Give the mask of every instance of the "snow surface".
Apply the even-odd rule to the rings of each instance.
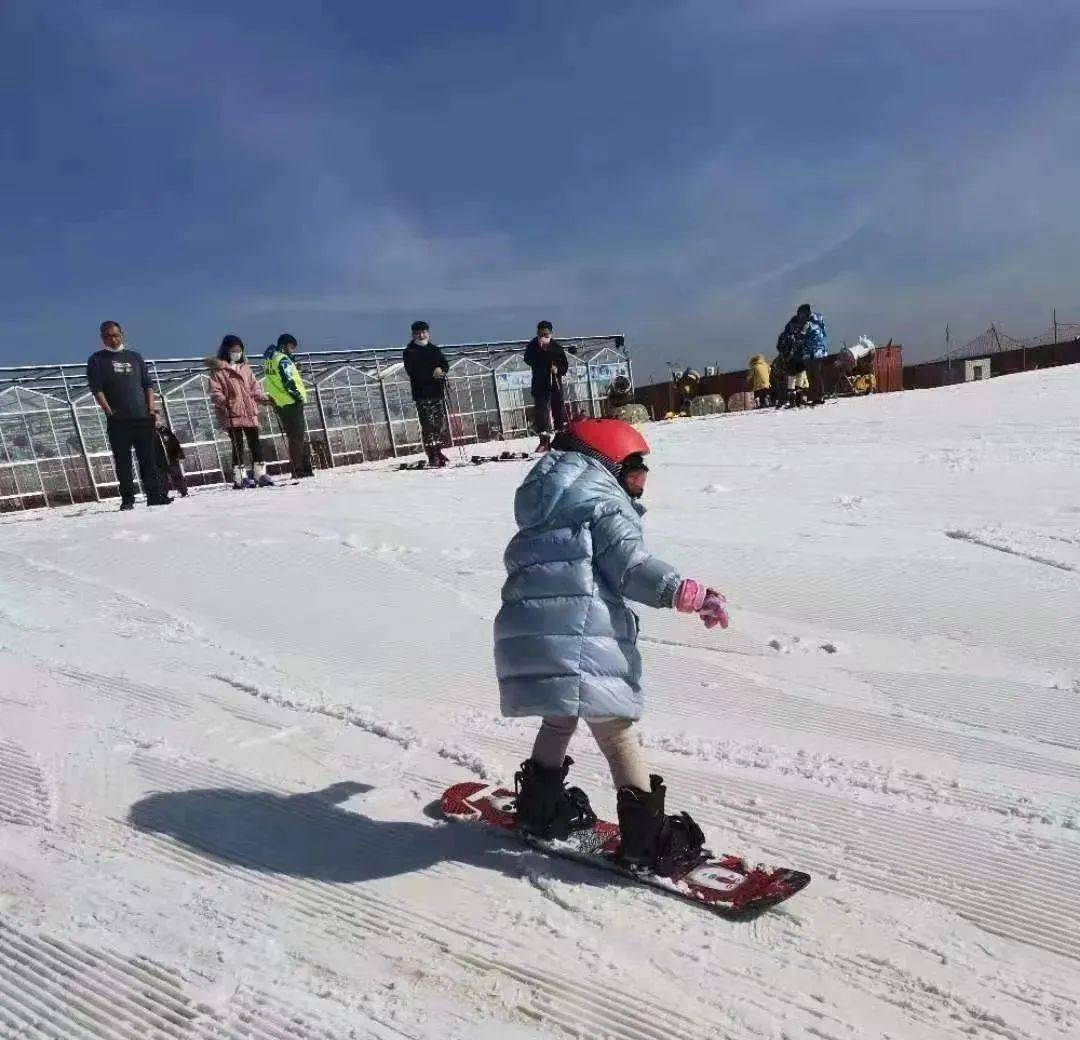
[[[840,402],[809,413],[746,413],[653,425],[647,537],[656,552],[729,594],[733,627],[709,633],[694,618],[643,612],[648,708],[641,739],[676,808],[690,809],[716,849],[811,870],[814,883],[789,903],[749,923],[728,923],[688,904],[438,819],[430,806],[447,784],[472,777],[508,781],[529,750],[533,721],[500,719],[489,649],[515,490],[528,462],[405,474],[375,466],[266,491],[205,490],[164,510],[117,514],[111,506],[29,514],[0,522],[0,1037],[10,1038],[524,1038],[546,1036],[665,1038],[1074,1038],[1080,1035],[1080,437],[1080,369],[1060,369],[981,384]],[[615,809],[602,763],[584,735],[575,740],[576,776],[605,816]]]

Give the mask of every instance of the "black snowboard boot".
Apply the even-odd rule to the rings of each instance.
[[[628,786],[618,789],[617,808],[622,842],[616,859],[630,868],[646,869],[665,877],[691,869],[706,858],[703,832],[686,812],[671,816],[664,813],[666,790],[661,777],[654,774],[650,776],[651,792]]]
[[[520,829],[539,838],[565,840],[572,831],[591,827],[597,818],[584,791],[577,787],[565,788],[565,780],[573,760],[567,755],[561,768],[545,768],[532,759],[526,760],[515,775],[516,805],[516,825]]]

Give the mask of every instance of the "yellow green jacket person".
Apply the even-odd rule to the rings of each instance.
[[[760,354],[753,356],[750,360],[747,376],[747,384],[750,390],[755,392],[771,388],[771,378],[770,367],[764,356]]]
[[[264,353],[264,384],[267,392],[274,404],[280,408],[293,404],[304,404],[307,400],[308,392],[296,364],[286,349],[288,343],[282,344],[279,340],[279,345],[271,345]]]

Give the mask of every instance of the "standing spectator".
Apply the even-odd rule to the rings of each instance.
[[[154,394],[148,367],[140,354],[125,347],[122,327],[116,321],[106,321],[99,326],[103,348],[90,356],[87,366],[87,382],[98,404],[107,417],[107,433],[115,464],[121,500],[121,510],[133,510],[135,496],[131,452],[135,450],[147,506],[165,505],[172,501],[161,490],[154,458],[152,409],[154,405]]]
[[[755,394],[756,408],[763,408],[768,406],[770,402],[771,386],[771,378],[770,367],[763,355],[757,354],[750,359],[747,377],[747,386]]]
[[[812,311],[809,304],[803,304],[799,309],[798,315],[806,319],[803,329],[803,356],[809,384],[810,405],[818,405],[824,403],[825,397],[823,368],[825,358],[828,354],[828,340],[825,322],[820,314]]]
[[[283,432],[287,440],[290,461],[295,479],[313,477],[311,461],[307,451],[304,409],[307,398],[307,390],[293,356],[298,342],[291,334],[283,333],[278,337],[276,346],[268,347],[264,354],[265,388],[275,408]]]
[[[210,397],[222,427],[229,435],[232,451],[234,489],[273,485],[263,461],[259,433],[259,406],[270,402],[270,398],[256,379],[246,359],[244,345],[240,338],[230,334],[223,338],[216,357],[207,359],[210,370]],[[252,469],[246,472],[243,465],[243,452],[245,439],[251,456]]]
[[[449,461],[441,450],[447,444],[445,391],[448,362],[437,345],[430,341],[429,324],[423,321],[414,321],[411,326],[412,338],[403,353],[403,363],[411,385],[411,391],[420,421],[422,440],[429,464],[437,469],[446,466]]]
[[[188,493],[185,476],[180,462],[185,456],[183,448],[174,434],[165,421],[160,404],[156,404],[154,412],[155,424],[154,450],[160,485],[165,493],[171,490],[178,492],[181,497],[187,497]]]
[[[688,366],[675,378],[675,385],[677,396],[677,407],[680,414],[688,415],[692,414],[692,402],[697,397],[700,385],[700,374]]]
[[[778,367],[784,374],[783,385],[778,382],[773,382],[773,396],[777,409],[785,404],[789,407],[794,407],[798,399],[796,384],[805,380],[805,366],[802,359],[803,335],[806,319],[801,306],[799,311],[788,321],[778,338],[776,346]],[[808,306],[805,313],[809,314]]]
[[[563,430],[565,419],[562,381],[568,370],[568,358],[563,345],[553,337],[553,327],[551,321],[540,321],[537,326],[537,336],[530,341],[525,350],[524,359],[532,370],[531,391],[534,402],[534,425],[540,440],[536,450],[541,453],[550,450],[552,428],[556,432]]]
[[[787,375],[785,359],[778,354],[772,361],[770,369],[770,387],[773,406],[778,410],[782,408],[787,401]]]

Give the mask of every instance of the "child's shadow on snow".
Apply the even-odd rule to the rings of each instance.
[[[535,852],[524,846],[500,847],[497,835],[486,834],[478,828],[450,823],[440,826],[400,821],[378,821],[341,808],[337,804],[372,787],[344,781],[316,792],[286,796],[263,791],[223,788],[154,793],[138,801],[130,809],[128,820],[138,830],[169,836],[199,852],[252,870],[331,882],[361,882],[419,871],[445,861],[456,861],[521,877]],[[598,883],[579,876],[585,871],[570,864],[549,864],[546,869],[563,873],[579,883]]]

